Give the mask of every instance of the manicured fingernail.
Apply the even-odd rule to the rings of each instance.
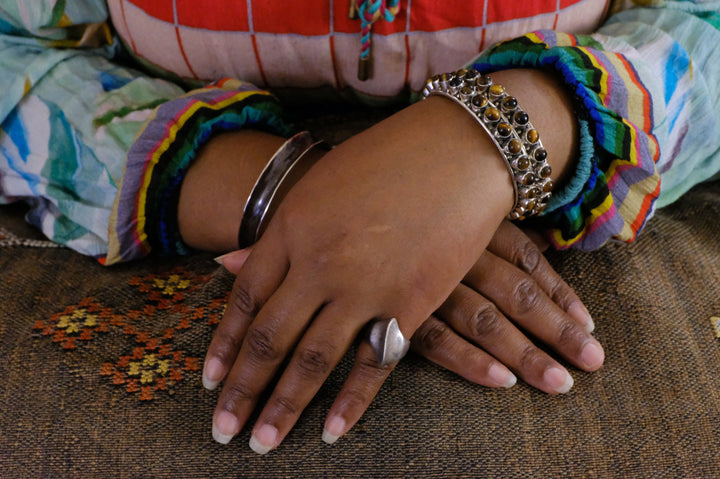
[[[503,366],[499,364],[492,364],[488,372],[489,377],[500,387],[509,388],[515,385],[517,381],[517,379],[513,373]]]
[[[223,365],[219,359],[213,357],[205,362],[202,379],[203,385],[207,390],[214,390],[218,385],[222,378],[224,370]]]
[[[269,424],[264,424],[256,429],[253,433],[249,442],[249,447],[255,452],[262,455],[267,453],[276,446],[278,431],[275,427]]]
[[[215,257],[214,260],[217,263],[221,265],[223,265],[223,263],[224,259],[231,253],[226,253],[226,254],[219,256]]]
[[[581,353],[580,360],[581,362],[587,369],[594,370],[600,367],[604,360],[604,352],[601,346],[595,341],[589,341],[583,348]]]
[[[551,389],[558,393],[567,393],[572,388],[574,381],[571,375],[565,370],[555,367],[551,367],[544,372],[543,376],[543,380],[549,385]]]
[[[219,443],[224,444],[228,444],[233,437],[239,432],[239,425],[235,416],[231,413],[227,411],[221,411],[217,416],[213,424],[212,434],[214,439]]]
[[[332,416],[326,423],[322,436],[323,441],[328,444],[332,444],[336,442],[340,436],[342,436],[345,430],[346,424],[345,420],[339,416]]]
[[[583,304],[583,303],[576,301],[571,304],[568,309],[568,314],[582,324],[584,328],[587,333],[592,333],[595,328],[594,322],[589,312]]]

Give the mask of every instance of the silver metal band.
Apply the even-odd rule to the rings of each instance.
[[[288,179],[292,171],[314,147],[320,147],[329,151],[330,146],[320,140],[315,140],[309,132],[303,131],[288,139],[273,155],[257,180],[244,207],[238,235],[239,248],[245,248],[255,243],[263,231],[269,219],[267,215],[273,202],[278,202],[282,200],[279,194],[281,188]]]
[[[502,155],[512,179],[515,201],[512,211],[507,215],[510,220],[520,219],[541,213],[546,207],[551,197],[553,184],[550,178],[551,169],[547,161],[547,153],[540,140],[538,131],[534,128],[527,115],[518,105],[517,100],[508,94],[501,85],[494,84],[491,78],[472,69],[463,69],[455,72],[445,73],[428,79],[423,92],[423,96],[437,95],[445,97],[456,102],[472,115],[490,136]]]

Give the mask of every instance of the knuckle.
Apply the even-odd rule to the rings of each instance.
[[[317,347],[310,347],[301,351],[299,355],[297,364],[301,372],[304,374],[312,377],[325,375],[331,370],[331,365],[330,354],[332,350],[332,347],[328,345]]]
[[[391,371],[394,365],[382,366],[374,355],[363,355],[358,358],[356,366],[358,367],[362,376],[368,380],[383,378]]]
[[[261,362],[267,362],[276,360],[280,355],[279,349],[277,348],[273,339],[274,334],[269,330],[264,327],[257,327],[249,329],[246,343],[250,357]]]
[[[236,382],[228,384],[223,388],[224,402],[224,408],[229,411],[233,411],[242,403],[253,402],[255,398],[255,392],[245,384]]]
[[[278,396],[273,399],[273,404],[278,411],[282,414],[296,415],[300,412],[300,408],[293,399],[285,396]]]
[[[220,328],[215,333],[215,346],[213,351],[213,355],[218,357],[222,362],[227,363],[233,361],[242,344],[242,338],[231,334],[227,331]]]
[[[579,338],[580,333],[577,328],[573,323],[569,322],[563,322],[557,334],[557,342],[559,346],[565,346],[573,343],[577,343]]]
[[[572,301],[572,292],[570,288],[561,282],[559,282],[552,287],[551,294],[551,300],[566,312],[569,306]]]
[[[532,274],[538,266],[540,262],[541,254],[535,244],[530,241],[525,241],[523,245],[517,250],[517,255],[515,259],[515,264],[517,265],[529,274]]]
[[[242,314],[248,316],[255,316],[258,308],[258,302],[252,293],[251,295],[248,287],[238,281],[236,281],[231,298],[232,306]]]
[[[522,279],[516,286],[514,290],[514,303],[517,313],[526,313],[536,308],[539,304],[541,296],[539,287],[536,282],[530,279]]]
[[[418,346],[424,351],[430,351],[440,349],[446,341],[448,337],[448,328],[446,324],[440,321],[436,321],[430,322],[426,321],[416,332],[414,339]]]
[[[531,369],[534,364],[538,363],[541,359],[541,353],[538,348],[531,344],[527,344],[520,353],[519,360],[519,366],[521,370],[527,371]]]
[[[500,332],[502,325],[502,315],[495,305],[491,303],[486,303],[478,308],[473,314],[468,317],[468,325],[470,330],[478,337],[482,337],[493,336]]]

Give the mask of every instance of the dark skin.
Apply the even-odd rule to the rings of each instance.
[[[225,381],[212,422],[215,439],[226,443],[243,428],[271,378],[281,375],[253,429],[251,447],[262,454],[279,445],[330,372],[366,324],[375,317],[396,317],[404,336],[413,338],[413,350],[472,381],[495,387],[510,387],[517,376],[547,393],[564,393],[573,385],[567,370],[528,339],[525,330],[577,367],[590,371],[600,368],[605,357],[601,347],[591,335],[593,321],[578,298],[546,262],[535,245],[515,227],[502,221],[513,205],[512,186],[501,156],[476,122],[453,102],[435,97],[413,105],[342,144],[326,155],[295,185],[252,250],[225,256],[224,265],[237,275],[226,313],[207,352],[203,380],[208,388]],[[179,223],[184,239],[192,246],[217,251],[234,249],[242,206],[261,168],[283,140],[250,130],[218,138],[203,151],[184,181],[179,207]],[[520,101],[541,133],[553,170],[553,180],[560,180],[572,170],[575,153],[575,122],[568,98],[554,77],[538,71],[513,70],[493,75]],[[329,443],[346,433],[365,411],[393,366],[379,366],[368,343],[358,346],[355,365],[327,416],[323,438]]]

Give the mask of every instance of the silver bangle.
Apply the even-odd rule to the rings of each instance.
[[[516,99],[508,94],[501,85],[494,84],[492,78],[473,69],[464,69],[435,76],[427,80],[423,93],[424,97],[435,95],[443,96],[456,102],[472,115],[485,130],[499,150],[511,175],[515,199],[513,208],[508,215],[509,220],[522,219],[543,212],[551,198],[553,183],[550,178],[551,168],[547,162],[547,152],[540,141],[538,132],[529,120],[527,113],[519,107]]]
[[[269,219],[268,214],[272,203],[282,201],[281,187],[288,187],[287,182],[293,169],[298,166],[311,150],[315,147],[320,147],[329,151],[330,146],[320,140],[315,140],[309,132],[303,131],[288,139],[273,155],[257,180],[244,207],[238,234],[239,249],[245,248],[255,243],[262,233]]]

